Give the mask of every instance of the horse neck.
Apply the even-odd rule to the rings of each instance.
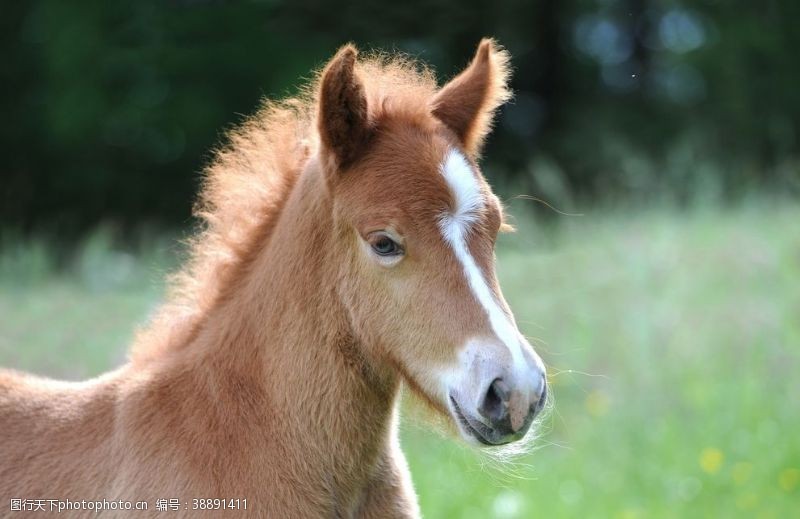
[[[297,181],[269,237],[254,244],[252,253],[222,300],[208,316],[196,340],[201,343],[203,369],[216,373],[215,378],[244,378],[251,384],[257,384],[271,415],[280,415],[280,429],[291,432],[294,441],[311,450],[317,445],[330,452],[331,441],[366,453],[390,436],[392,414],[398,390],[398,378],[392,371],[367,360],[352,333],[346,311],[336,293],[338,261],[325,255],[335,250],[331,200],[321,172],[313,160]]]

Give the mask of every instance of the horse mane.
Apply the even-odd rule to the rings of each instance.
[[[191,343],[206,316],[256,253],[268,240],[286,200],[300,173],[319,147],[316,119],[322,69],[318,69],[311,82],[295,96],[281,101],[264,100],[255,114],[227,134],[226,143],[215,151],[213,160],[206,169],[194,216],[200,221],[200,230],[188,242],[189,258],[180,270],[169,277],[166,299],[146,326],[138,332],[130,354],[132,362],[143,362]],[[401,117],[421,124],[431,118],[429,103],[437,90],[436,78],[430,68],[404,55],[373,52],[359,57],[357,68],[359,77],[365,88],[371,119],[376,125],[383,117]]]

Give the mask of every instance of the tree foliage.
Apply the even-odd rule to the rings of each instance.
[[[201,168],[226,129],[254,110],[261,96],[285,96],[347,40],[360,46],[405,51],[435,65],[443,80],[463,67],[481,36],[492,35],[508,48],[513,56],[515,100],[504,108],[486,154],[491,177],[524,191],[562,202],[578,197],[637,195],[664,191],[684,198],[700,186],[709,186],[723,197],[766,185],[800,191],[798,135],[800,128],[800,73],[795,52],[800,46],[800,34],[792,25],[800,16],[800,4],[792,0],[743,1],[567,0],[512,0],[501,2],[355,0],[335,3],[312,0],[221,1],[199,0],[82,1],[32,0],[4,3],[0,24],[3,53],[0,141],[3,151],[0,216],[4,225],[31,229],[41,225],[77,230],[106,219],[126,223],[187,221]]]

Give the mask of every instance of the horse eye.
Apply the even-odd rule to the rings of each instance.
[[[371,247],[375,253],[381,256],[393,256],[402,254],[403,251],[400,245],[389,237],[383,234],[381,234],[376,236],[371,242]]]

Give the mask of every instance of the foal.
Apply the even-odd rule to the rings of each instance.
[[[147,501],[148,513],[106,509],[107,516],[157,516],[156,499],[176,499],[180,509],[169,516],[195,516],[199,508],[213,508],[217,514],[247,512],[260,517],[417,517],[419,513],[407,466],[397,442],[397,397],[402,381],[450,421],[469,443],[498,446],[522,438],[545,401],[545,373],[542,362],[519,332],[500,291],[494,272],[494,241],[503,224],[502,208],[478,169],[476,161],[495,109],[507,98],[508,55],[489,40],[482,41],[470,66],[440,89],[430,72],[399,58],[375,57],[357,60],[354,47],[347,45],[329,62],[305,98],[267,105],[237,132],[209,169],[199,212],[208,225],[193,244],[193,255],[168,302],[138,337],[127,364],[96,379],[76,384],[0,370],[0,500],[29,499]]]

